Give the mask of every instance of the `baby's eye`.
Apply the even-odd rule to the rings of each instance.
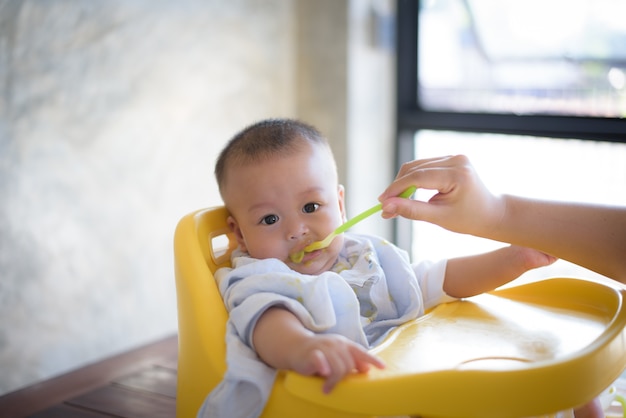
[[[320,206],[319,204],[315,203],[307,203],[303,208],[303,212],[306,213],[312,213],[316,211]]]
[[[262,224],[271,225],[275,223],[279,220],[279,217],[276,215],[272,214],[264,217],[261,221]]]

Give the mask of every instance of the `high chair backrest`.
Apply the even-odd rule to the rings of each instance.
[[[225,354],[225,328],[228,315],[212,274],[219,268],[230,265],[230,254],[237,244],[226,223],[228,213],[224,207],[217,207],[195,212],[182,219],[179,223],[176,231],[174,245],[177,298],[178,303],[179,343],[177,401],[177,417],[194,417],[202,402],[210,390],[219,383],[226,369]]]

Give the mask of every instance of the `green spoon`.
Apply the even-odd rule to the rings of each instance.
[[[335,237],[341,234],[359,222],[377,212],[383,209],[380,203],[357,215],[338,227],[321,241],[317,241],[310,244],[301,251],[289,255],[290,260],[295,263],[300,263],[304,256],[305,252],[309,252],[328,247]],[[416,187],[411,186],[398,196],[406,199],[409,197],[416,191]]]

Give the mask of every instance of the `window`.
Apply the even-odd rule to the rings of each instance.
[[[524,114],[545,114],[608,117],[623,117],[626,113],[626,28],[622,16],[626,16],[626,2],[613,0],[528,0],[524,1],[472,0],[428,0],[421,3],[419,13],[418,77],[419,99],[424,108],[430,110]]]
[[[485,183],[492,191],[553,200],[582,201],[626,206],[626,144],[597,141],[546,138],[493,134],[482,134],[442,131],[420,130],[415,137],[416,158],[462,153],[468,155]],[[506,245],[498,242],[450,232],[428,223],[412,222],[412,255],[415,260],[433,260],[488,251]],[[526,274],[527,278],[565,275],[587,277],[595,277],[589,271],[559,260],[555,265]],[[417,198],[427,199],[430,194],[423,192]]]
[[[462,153],[469,156],[484,181],[492,190],[549,199],[574,200],[626,205],[626,96],[626,27],[617,16],[624,16],[626,4],[618,0],[532,1],[508,0],[398,0],[398,129],[397,164],[416,158]],[[503,244],[448,232],[428,224],[412,222],[409,233],[405,223],[398,228],[397,239],[401,247],[412,248],[414,259],[435,259],[484,251]],[[554,268],[559,273],[581,274],[579,268],[560,261]]]

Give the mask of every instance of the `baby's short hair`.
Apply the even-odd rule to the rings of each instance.
[[[227,165],[242,165],[260,161],[278,155],[286,155],[297,150],[299,145],[304,141],[322,145],[330,149],[326,138],[314,127],[301,121],[294,119],[281,118],[263,120],[246,127],[232,138],[221,152],[216,162],[215,171],[216,179],[221,192],[225,181]]]

